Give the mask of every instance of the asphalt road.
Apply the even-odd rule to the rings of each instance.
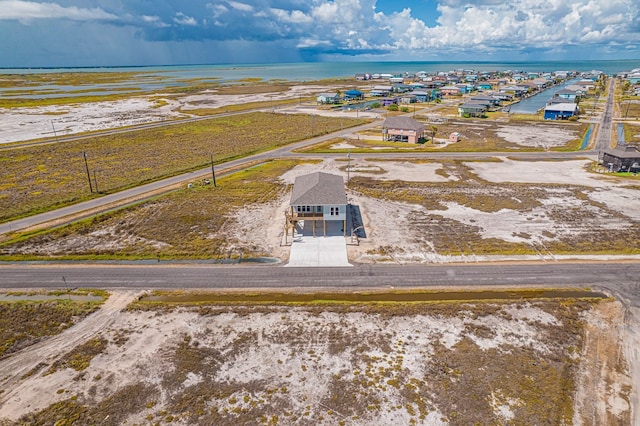
[[[607,291],[634,307],[640,307],[640,262],[625,262],[567,263],[498,264],[448,265],[357,265],[353,267],[333,268],[298,268],[275,266],[221,266],[206,264],[129,264],[121,263],[103,264],[65,263],[39,264],[15,263],[0,264],[0,288],[84,288],[177,289],[182,288],[215,289],[250,289],[263,288],[286,289],[347,289],[457,286],[469,288],[504,286],[516,288],[526,286],[561,287],[588,287]]]

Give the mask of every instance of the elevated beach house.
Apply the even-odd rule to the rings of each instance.
[[[316,172],[310,174],[299,176],[295,179],[290,201],[291,221],[295,223],[302,221],[312,221],[313,234],[315,238],[317,225],[321,225],[323,230],[323,236],[327,236],[327,222],[341,221],[343,233],[346,237],[346,223],[347,201],[343,177],[323,172]]]
[[[544,120],[563,120],[578,115],[579,111],[579,106],[575,103],[558,103],[556,104],[550,104],[545,107],[544,112]]]
[[[339,93],[322,93],[317,96],[317,103],[320,104],[335,104],[340,103],[341,99]]]
[[[388,141],[400,142],[417,143],[424,139],[425,126],[419,122],[409,117],[395,116],[395,117],[387,117],[383,123],[383,140]]]
[[[636,172],[640,171],[640,146],[634,145],[618,145],[614,148],[605,149],[600,155],[600,160],[603,166],[604,166],[613,172],[625,171],[632,172]]]

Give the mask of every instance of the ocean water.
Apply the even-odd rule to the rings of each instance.
[[[423,71],[430,73],[463,69],[478,71],[501,71],[514,70],[534,72],[571,71],[601,71],[608,74],[615,74],[640,68],[640,59],[636,60],[618,60],[522,62],[339,62],[292,63],[270,64],[218,65],[182,65],[126,67],[58,68],[32,68],[0,69],[0,74],[20,74],[82,72],[130,72],[146,76],[163,76],[163,80],[158,86],[166,85],[189,84],[183,80],[204,79],[225,82],[257,78],[267,81],[277,80],[296,81],[300,82],[353,76],[358,73],[378,73],[399,74],[407,72],[412,73]],[[92,85],[88,86],[107,90],[109,85]],[[142,84],[134,78],[130,81],[120,84]],[[19,89],[19,87],[0,90],[0,95],[8,89]]]

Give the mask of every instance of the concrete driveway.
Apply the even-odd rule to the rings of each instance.
[[[294,240],[291,247],[289,261],[285,266],[296,267],[331,267],[352,266],[348,261],[346,245],[346,240],[343,235],[342,224],[338,222],[327,222],[327,237],[323,236],[322,222],[318,222],[316,228],[316,235],[314,238],[312,224],[310,221],[306,221],[301,228],[300,225],[297,230],[298,235]]]

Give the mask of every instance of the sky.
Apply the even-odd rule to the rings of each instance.
[[[51,67],[198,64],[250,64],[261,63],[367,61],[507,61],[640,59],[640,2],[636,0],[241,0],[58,0],[45,1],[0,0],[0,67]]]

